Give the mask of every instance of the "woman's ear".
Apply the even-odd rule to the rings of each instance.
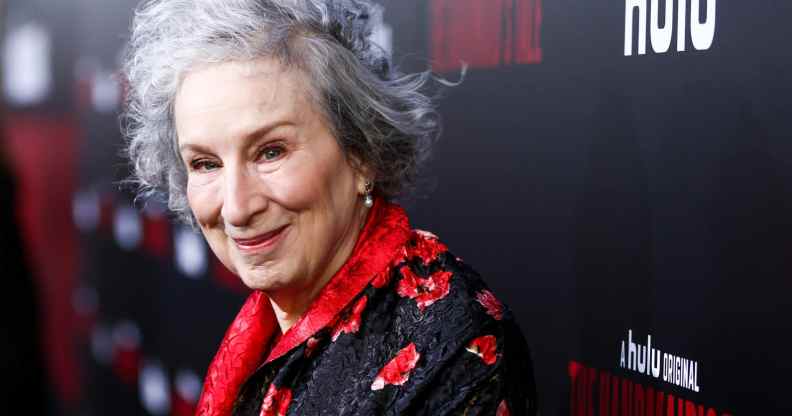
[[[373,188],[373,184],[374,180],[367,172],[358,172],[356,175],[356,186],[359,194],[364,195],[371,192]]]
[[[368,183],[374,184],[375,179],[372,171],[367,164],[361,162],[359,158],[355,156],[351,156],[350,159],[351,165],[355,173],[355,178],[356,188],[359,194],[363,195],[370,191]]]

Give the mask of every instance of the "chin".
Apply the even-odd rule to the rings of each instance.
[[[248,270],[246,270],[239,274],[241,281],[249,288],[253,290],[267,291],[276,290],[283,285],[279,283],[277,277],[268,273],[264,273]]]
[[[253,290],[266,290],[270,288],[271,284],[265,279],[258,278],[258,277],[242,275],[240,278],[244,285]]]

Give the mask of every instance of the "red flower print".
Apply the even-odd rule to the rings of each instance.
[[[416,229],[413,231],[418,235],[426,239],[436,240],[440,239],[433,233],[428,231]]]
[[[422,313],[427,307],[448,295],[450,288],[450,278],[453,276],[451,272],[441,270],[434,273],[427,278],[418,277],[407,265],[403,265],[400,270],[403,275],[397,286],[397,292],[400,296],[415,299],[418,307]]]
[[[503,307],[499,300],[497,299],[491,291],[487,290],[483,290],[476,295],[477,301],[483,306],[488,314],[497,320],[501,320],[503,315]]]
[[[319,342],[319,339],[314,337],[310,337],[306,342],[306,348],[304,352],[304,356],[306,357],[310,357],[313,353],[317,346]]]
[[[341,333],[355,333],[359,330],[361,321],[361,315],[367,303],[367,296],[362,296],[356,303],[350,312],[347,317],[336,323],[336,324],[333,330],[332,339],[334,342],[339,337]]]
[[[398,352],[396,356],[381,369],[372,384],[371,389],[375,391],[383,389],[386,384],[395,385],[402,385],[408,380],[410,373],[415,367],[420,357],[420,353],[417,352],[415,343],[411,343]]]
[[[467,351],[477,355],[482,359],[485,364],[492,365],[497,361],[499,355],[497,352],[497,342],[495,336],[491,335],[486,335],[477,338],[470,342],[470,344],[466,347]]]
[[[291,389],[285,387],[278,389],[273,382],[270,386],[268,391],[263,400],[260,416],[285,416],[292,398],[292,393]]]
[[[437,258],[439,254],[447,251],[447,246],[440,242],[438,238],[434,234],[420,230],[415,230],[408,249],[408,258],[414,257],[416,256],[422,259],[423,264],[426,265]]]
[[[496,411],[496,416],[510,416],[510,412],[507,404],[505,399],[500,402],[500,403]]]

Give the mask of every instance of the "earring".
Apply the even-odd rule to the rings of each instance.
[[[374,201],[372,196],[373,184],[371,181],[366,181],[364,187],[364,204],[367,208],[371,208],[373,205]]]

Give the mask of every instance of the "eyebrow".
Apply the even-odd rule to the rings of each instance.
[[[242,138],[242,140],[248,141],[254,138],[263,136],[278,128],[286,126],[292,126],[296,124],[288,120],[280,120],[261,126],[249,133],[245,134]],[[180,144],[178,148],[179,154],[186,150],[192,150],[204,153],[208,153],[208,149],[204,145],[190,143]]]

